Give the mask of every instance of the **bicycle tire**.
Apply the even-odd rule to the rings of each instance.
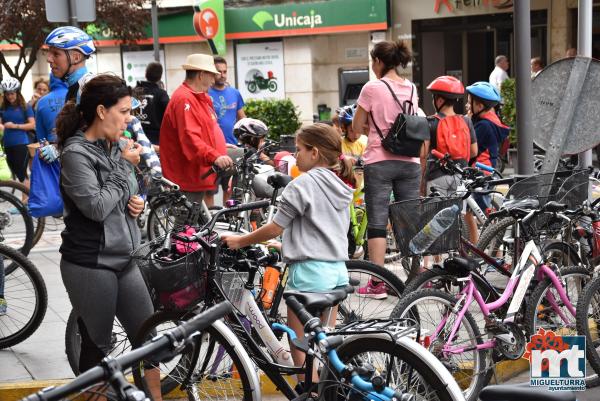
[[[45,228],[46,221],[45,217],[34,218],[32,217],[34,225],[34,236],[32,246],[33,248],[38,243],[42,236]],[[20,191],[28,196],[29,196],[30,190],[23,184],[17,181],[9,180],[0,180],[0,190],[6,187],[16,190]],[[14,191],[9,193],[14,196]]]
[[[410,394],[420,400],[430,400],[429,395],[435,394],[438,401],[450,401],[454,399],[449,389],[448,378],[443,379],[440,374],[444,368],[441,363],[435,368],[426,362],[422,356],[406,343],[405,338],[398,341],[392,341],[389,337],[380,335],[363,337],[353,336],[346,340],[336,350],[339,357],[344,363],[352,362],[354,366],[357,361],[363,360],[374,367],[379,374],[384,377],[387,385],[397,390],[401,390],[403,394]],[[338,394],[339,388],[334,384],[341,380],[334,374],[335,370],[331,364],[327,368],[322,370],[320,384],[320,393],[325,400],[332,400],[341,399],[342,394]],[[408,376],[408,383],[418,385],[409,387],[413,390],[432,390],[422,394],[415,394],[415,391],[406,391],[395,384],[399,378],[405,384]],[[377,353],[385,355],[389,358],[382,360],[376,360]],[[399,366],[392,372],[388,371],[388,366]],[[422,379],[419,383],[415,383],[414,379],[418,377]]]
[[[357,320],[369,318],[381,318],[388,319],[394,308],[396,301],[404,291],[404,284],[400,278],[391,271],[381,266],[365,260],[349,260],[345,262],[350,278],[357,279],[360,281],[359,287],[367,285],[368,281],[374,278],[379,282],[383,282],[387,288],[387,294],[389,299],[379,300],[369,297],[360,296],[357,292],[350,294],[340,305],[338,309],[338,319],[345,324]],[[372,308],[379,306],[381,307],[376,311]]]
[[[79,367],[79,360],[81,348],[81,338],[79,333],[79,329],[77,321],[77,316],[72,309],[67,320],[65,335],[65,351],[69,365],[76,376],[80,374]],[[112,349],[110,350],[108,355],[116,357],[130,350],[131,346],[127,335],[124,329],[116,317],[113,323],[113,329],[111,335],[111,341]]]
[[[0,205],[6,202],[10,206],[0,211],[0,224],[1,228],[0,233],[3,239],[3,243],[7,245],[10,243],[10,238],[7,236],[11,234],[6,229],[9,222],[11,227],[14,220],[8,210],[14,208],[18,213],[13,214],[19,216],[22,218],[25,231],[25,237],[22,243],[20,242],[15,243],[11,248],[16,249],[25,256],[27,256],[33,245],[34,229],[32,217],[30,216],[26,207],[19,199],[9,193],[4,191],[0,191]],[[13,232],[14,238],[22,238],[22,232]]]
[[[23,255],[16,250],[4,244],[0,244],[0,256],[4,260],[10,258],[12,261],[10,266],[14,266],[11,271],[5,270],[5,298],[8,303],[7,315],[0,316],[0,349],[6,348],[22,342],[29,337],[35,332],[42,322],[46,313],[48,300],[47,291],[43,278],[33,263]],[[11,311],[18,311],[18,317],[17,322],[21,323],[25,315],[25,305],[32,305],[32,299],[31,301],[32,294],[35,298],[34,305],[31,315],[23,325],[15,331],[7,335],[9,324],[16,320],[11,317]],[[31,282],[31,294],[27,296],[27,301],[23,304],[19,304],[19,298],[10,294],[20,289],[25,289],[25,278]],[[11,285],[10,280],[18,280],[17,285]]]
[[[586,385],[588,388],[600,385],[600,334],[598,322],[600,322],[600,276],[596,276],[585,287],[580,300],[577,304],[576,322],[577,334],[586,336],[586,361],[598,375],[596,380],[586,379]],[[591,307],[593,315],[589,316]]]
[[[434,341],[427,347],[447,367],[455,377],[459,375],[461,380],[456,380],[463,390],[466,400],[471,401],[477,400],[478,395],[482,388],[488,384],[493,372],[487,365],[488,353],[483,350],[475,351],[471,360],[473,361],[471,378],[467,383],[468,367],[461,370],[460,365],[469,366],[469,361],[456,363],[435,347],[439,345]],[[439,290],[429,289],[423,289],[403,296],[392,313],[392,318],[412,318],[419,324],[421,330],[425,330],[430,333],[435,331],[442,318],[432,318],[432,329],[424,324],[424,311],[415,311],[413,307],[422,300],[435,299],[440,300],[445,309],[452,308],[457,302],[456,298]],[[479,329],[470,311],[465,311],[461,326],[466,333],[466,340],[473,345],[483,343]],[[457,338],[461,335],[459,330]]]
[[[239,373],[244,395],[244,400],[252,401],[254,393],[251,389],[248,373],[242,366],[241,359],[235,348],[231,346],[215,328],[211,326],[203,333],[202,338],[199,338],[192,349],[184,350],[185,354],[177,362],[173,364],[173,368],[161,369],[161,374],[165,374],[161,379],[161,393],[165,395],[180,387],[189,376],[191,367],[197,368],[201,359],[202,343],[205,333],[217,339],[231,358],[237,367],[237,372]],[[165,311],[157,312],[144,323],[135,341],[135,345],[141,345],[144,339],[152,333],[154,329],[162,324],[173,324],[186,319],[194,314],[189,311]],[[132,370],[135,384],[139,388],[145,388],[148,394],[147,387],[143,378],[145,369],[142,363],[133,367]],[[185,389],[188,393],[188,400],[195,400],[194,395],[194,391],[198,391],[197,387],[192,383]]]
[[[184,310],[161,310],[156,312],[144,322],[134,340],[134,349],[142,344],[150,337],[152,337],[157,327],[164,324],[177,325],[177,323],[186,319],[192,316],[192,312]],[[187,376],[190,368],[195,360],[196,349],[193,350],[187,350],[183,365],[179,360],[175,365],[174,370],[169,370],[161,380],[161,390],[162,394],[168,394],[179,386]],[[136,386],[141,389],[146,387],[143,377],[143,372],[144,366],[141,364],[132,367],[132,372]]]

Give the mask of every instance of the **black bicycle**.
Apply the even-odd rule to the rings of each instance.
[[[100,394],[110,400],[125,401],[138,401],[146,399],[146,395],[126,380],[123,372],[141,361],[148,359],[155,361],[169,360],[194,345],[196,335],[204,330],[217,320],[231,312],[232,308],[231,303],[223,302],[199,314],[169,332],[154,338],[143,346],[133,351],[115,358],[109,357],[104,358],[101,364],[85,372],[67,384],[57,387],[50,387],[22,399],[21,401],[47,401],[62,400],[82,393],[92,399],[96,399]]]

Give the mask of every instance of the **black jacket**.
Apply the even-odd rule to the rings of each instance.
[[[138,117],[141,123],[145,133],[153,144],[158,144],[159,138],[160,128],[167,105],[169,101],[169,97],[166,91],[162,89],[155,83],[147,81],[138,81],[136,88],[136,94],[138,94],[141,104]]]

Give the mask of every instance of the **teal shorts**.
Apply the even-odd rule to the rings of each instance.
[[[306,292],[327,292],[337,287],[348,285],[349,279],[345,261],[329,261],[307,260],[309,261],[296,262],[290,265],[288,279],[286,289],[290,290]]]

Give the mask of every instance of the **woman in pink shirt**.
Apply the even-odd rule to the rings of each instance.
[[[397,115],[402,111],[383,80],[391,87],[400,103],[410,101],[415,112],[418,107],[418,95],[413,83],[397,74],[396,69],[399,65],[405,68],[411,59],[411,52],[402,41],[384,41],[376,44],[371,52],[372,69],[378,80],[369,82],[363,87],[358,100],[358,106],[353,122],[353,130],[360,134],[368,134],[368,143],[363,157],[365,162],[364,178],[365,182],[365,197],[368,220],[368,238],[369,260],[383,266],[386,249],[386,239],[388,219],[388,207],[392,190],[396,201],[418,198],[419,193],[421,170],[420,158],[406,157],[393,154],[384,149],[375,127],[377,125],[385,138]],[[359,295],[380,299],[387,298],[384,283],[371,281],[367,286],[359,289]],[[426,153],[427,143],[424,143],[421,153],[423,159]]]

